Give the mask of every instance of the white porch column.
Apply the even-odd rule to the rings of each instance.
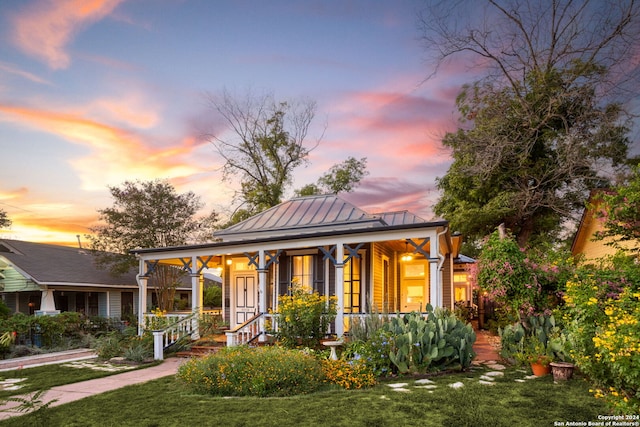
[[[342,241],[336,245],[336,254],[335,258],[336,262],[335,267],[336,271],[335,284],[335,289],[337,300],[337,314],[335,323],[336,325],[336,334],[339,338],[343,336],[344,332],[344,262],[344,247]]]
[[[438,267],[439,258],[429,258],[429,268],[430,290],[430,297],[429,301],[433,307],[442,307],[442,293],[440,289],[440,282],[439,278],[440,273]]]
[[[148,277],[145,276],[146,270],[144,260],[141,259],[139,262],[139,273],[135,276],[139,286],[138,305],[138,335],[142,335],[144,331],[144,325],[145,315],[147,307],[147,285]]]
[[[192,312],[200,314],[202,313],[202,306],[203,294],[201,277],[201,273],[198,272],[198,261],[196,256],[193,255],[191,265],[191,274],[190,272],[192,291]]]
[[[53,312],[56,310],[54,298],[54,290],[46,287],[41,291],[41,299],[40,310],[47,312]]]
[[[259,250],[258,271],[258,313],[266,313],[267,301],[266,302],[267,288],[267,272],[265,254],[265,250]],[[265,331],[265,320],[262,316],[259,321],[259,328],[260,332]],[[264,342],[267,338],[265,334],[261,334],[259,337],[259,342]]]

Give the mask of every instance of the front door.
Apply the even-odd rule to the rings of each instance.
[[[401,273],[401,312],[424,311],[428,302],[428,284],[427,262],[421,260],[402,262]]]
[[[257,312],[257,304],[258,296],[256,282],[256,278],[254,274],[236,274],[234,277],[235,314],[235,321],[236,325],[241,324],[253,317]]]

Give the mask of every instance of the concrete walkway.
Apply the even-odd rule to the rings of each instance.
[[[142,369],[130,371],[101,378],[59,386],[53,387],[46,392],[43,396],[43,404],[56,400],[51,406],[56,406],[79,400],[84,398],[130,385],[141,383],[167,376],[176,375],[179,365],[186,359],[170,358],[158,365]],[[22,413],[12,409],[20,405],[18,402],[7,402],[0,406],[0,420],[6,419],[15,416],[22,415]],[[61,363],[73,360],[69,358],[67,359],[58,359],[57,363]],[[29,399],[29,395],[17,396]],[[34,365],[26,365],[30,367]]]

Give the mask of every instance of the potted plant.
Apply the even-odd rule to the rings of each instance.
[[[554,328],[548,340],[548,348],[554,353],[554,361],[550,363],[551,371],[555,381],[563,381],[568,380],[572,377],[575,367],[571,360],[570,351],[570,343],[565,334],[558,328]]]
[[[537,333],[525,338],[523,347],[524,353],[524,359],[530,366],[534,375],[537,376],[543,376],[548,375],[551,371],[550,363],[553,361],[553,354],[550,349],[540,338]]]

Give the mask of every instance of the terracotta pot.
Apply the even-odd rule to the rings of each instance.
[[[563,362],[551,362],[550,365],[554,380],[555,381],[559,381],[557,380],[563,381],[568,380],[572,377],[575,366],[571,363]]]
[[[545,365],[535,362],[537,363],[531,363],[530,365],[535,376],[544,376],[548,375],[551,371],[551,367],[549,364]]]

